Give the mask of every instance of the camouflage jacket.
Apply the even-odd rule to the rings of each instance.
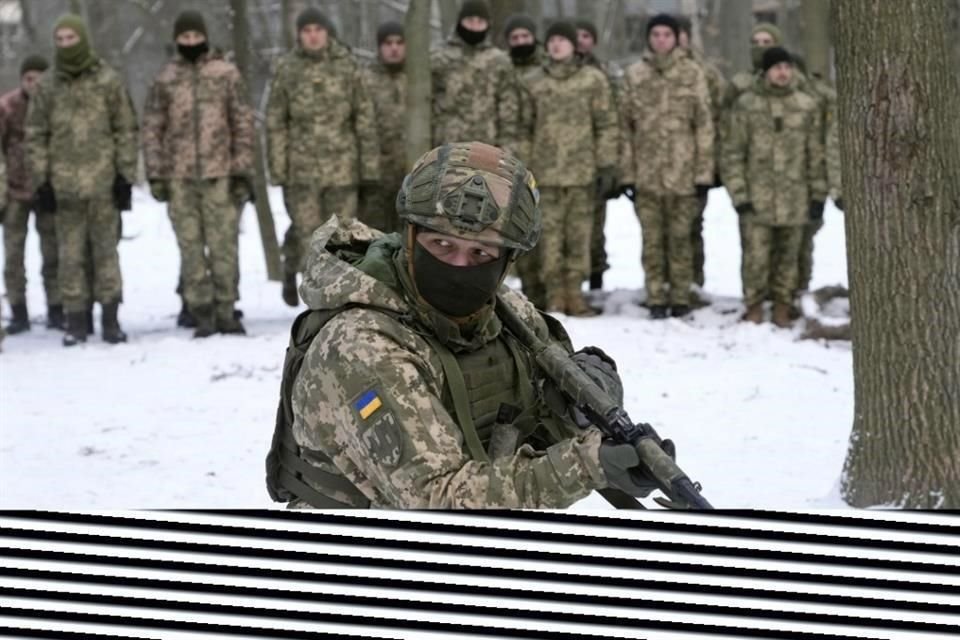
[[[492,311],[478,322],[472,338],[463,337],[455,324],[419,305],[412,296],[399,235],[388,236],[370,246],[362,262],[354,267],[327,251],[328,244],[353,244],[372,231],[357,221],[345,228],[333,217],[312,238],[311,257],[299,292],[310,309],[344,309],[324,325],[307,351],[293,389],[293,434],[306,460],[314,450],[333,462],[324,471],[342,475],[378,508],[564,508],[607,484],[599,462],[600,432],[592,428],[581,431],[568,421],[565,437],[540,450],[525,439],[508,454],[481,461],[470,454],[450,403],[442,359],[427,338],[437,338],[459,358],[504,341],[499,320]],[[551,339],[546,322],[522,296],[503,289],[502,293],[543,339]],[[539,374],[534,368],[522,381],[536,381]],[[538,393],[531,402],[543,403]]]
[[[407,172],[406,151],[406,109],[407,77],[404,71],[391,71],[378,62],[364,70],[365,79],[373,101],[380,153],[380,167],[383,184],[390,188],[399,187]]]
[[[179,57],[165,65],[152,84],[144,108],[142,134],[146,172],[149,179],[217,178],[234,175],[253,175],[254,134],[253,112],[249,105],[245,84],[236,66],[214,53],[203,55],[194,65]]]
[[[519,117],[518,98],[514,68],[507,53],[485,42],[472,47],[457,37],[452,37],[445,46],[431,52],[431,67],[433,91],[433,141],[435,145],[459,141],[479,141],[515,151]]]
[[[719,125],[721,117],[723,101],[728,89],[729,84],[718,67],[699,51],[691,48],[686,50],[688,56],[694,62],[703,69],[706,78],[711,102],[711,112],[713,116],[715,127]]]
[[[750,201],[754,207],[753,222],[774,225],[801,225],[807,223],[809,203],[813,200],[824,200],[827,194],[823,148],[821,114],[817,101],[808,94],[798,89],[796,81],[790,86],[782,89],[770,86],[765,80],[758,79],[754,87],[738,98],[729,117],[729,134],[723,143],[722,178],[735,207]]]
[[[697,184],[713,185],[715,162],[714,154],[715,132],[711,111],[709,91],[704,71],[679,48],[675,48],[659,66],[653,53],[646,52],[642,59],[626,68],[621,103],[621,118],[624,142],[621,154],[623,182],[634,182],[637,192],[658,196],[667,195],[693,195]]]
[[[30,101],[26,123],[25,136],[29,170],[33,184],[39,185],[49,180],[58,196],[69,196],[87,198],[110,192],[116,176],[120,175],[130,183],[136,182],[138,154],[138,124],[130,97],[117,73],[102,60],[77,76],[51,71],[43,74],[35,96]]]
[[[598,168],[617,168],[619,139],[618,118],[607,78],[595,68],[577,63],[560,64],[548,61],[544,66],[529,71],[522,76],[520,83],[521,107],[521,128],[519,154],[536,177],[539,184],[545,186],[592,186]]]
[[[836,115],[837,103],[837,95],[835,89],[825,80],[815,75],[807,76],[809,92],[819,98],[823,123],[823,130],[822,135],[825,147],[825,157],[828,188],[830,196],[835,199],[842,197],[841,168],[838,127]]]
[[[266,118],[269,168],[272,182],[279,185],[294,184],[315,184],[322,187],[339,187],[356,185],[360,182],[375,182],[380,180],[379,156],[380,152],[374,108],[362,70],[348,48],[332,38],[329,44],[319,55],[309,54],[298,48],[281,58],[271,83]]]
[[[7,196],[20,201],[27,201],[32,197],[34,190],[30,182],[26,156],[24,127],[29,101],[28,96],[20,87],[0,96],[0,143],[7,169],[5,185],[9,187]]]

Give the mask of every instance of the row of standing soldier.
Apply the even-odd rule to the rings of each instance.
[[[812,237],[821,224],[828,175],[833,198],[839,198],[831,92],[826,83],[783,68],[794,66],[774,25],[758,25],[753,33],[755,67],[729,82],[689,44],[689,23],[661,14],[647,25],[648,53],[623,72],[596,59],[597,30],[588,22],[552,24],[541,48],[532,19],[515,15],[505,26],[510,55],[488,44],[489,9],[483,1],[468,0],[462,5],[455,34],[431,55],[434,142],[481,139],[516,151],[538,178],[546,218],[541,248],[518,265],[525,292],[542,309],[574,315],[592,315],[580,291],[583,280],[600,289],[604,270],[603,215],[607,199],[625,193],[634,200],[644,239],[642,256],[651,317],[684,316],[692,307],[691,284],[703,285],[702,217],[708,189],[726,182],[740,216],[746,320],[761,322],[765,298],[774,301],[774,322],[786,327],[794,294],[809,282]],[[104,340],[125,341],[116,316],[122,293],[117,252],[116,209],[129,208],[137,155],[137,118],[118,76],[90,49],[85,24],[69,15],[55,24],[56,68],[33,89],[42,67],[36,58],[25,59],[21,88],[4,96],[3,104],[19,99],[19,111],[0,111],[6,159],[30,165],[11,173],[11,199],[5,232],[6,285],[13,312],[12,333],[29,327],[24,295],[23,240],[31,207],[42,239],[49,325],[66,325],[65,345],[81,343],[92,330],[92,301],[101,302]],[[276,64],[266,116],[270,178],[282,191],[292,223],[284,238],[284,301],[298,305],[296,282],[311,232],[330,215],[360,219],[389,233],[398,227],[392,201],[406,172],[404,151],[405,57],[402,26],[388,22],[378,30],[378,61],[365,69],[336,37],[332,23],[317,9],[307,9],[297,18],[298,46]],[[209,47],[203,16],[187,10],[175,20],[177,55],[156,77],[144,108],[142,140],[149,187],[155,198],[167,203],[181,253],[182,324],[195,325],[195,336],[244,332],[234,306],[238,296],[237,232],[242,204],[252,197],[253,117],[239,70]]]

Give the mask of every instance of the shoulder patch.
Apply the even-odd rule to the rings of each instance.
[[[356,411],[362,420],[367,420],[377,412],[383,405],[382,401],[375,389],[369,389],[358,395],[352,402],[354,410]]]

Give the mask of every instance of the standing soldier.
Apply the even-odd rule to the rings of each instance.
[[[458,141],[480,141],[506,148],[515,147],[519,114],[517,89],[513,67],[507,54],[486,41],[490,22],[490,10],[485,0],[465,0],[459,13],[456,34],[449,39],[446,45],[431,53],[431,67],[433,90],[433,139],[435,144]]]
[[[689,313],[693,266],[690,237],[692,224],[714,180],[714,131],[708,87],[704,72],[677,46],[679,27],[673,17],[660,13],[647,23],[647,42],[649,49],[640,60],[626,69],[622,101],[624,182],[633,183],[636,194],[635,206],[642,230],[642,263],[645,273],[648,305],[651,319],[667,318],[669,304],[671,316],[681,317]]]
[[[752,30],[750,44],[752,67],[751,71],[742,71],[735,73],[726,88],[722,102],[722,108],[725,113],[731,109],[738,96],[753,87],[757,76],[762,73],[762,61],[764,53],[767,49],[776,46],[783,46],[784,42],[782,33],[776,25],[764,22],[756,24]]]
[[[556,22],[546,31],[546,43],[549,60],[544,66],[530,71],[521,78],[522,99],[521,157],[528,156],[530,169],[538,177],[544,221],[540,255],[542,281],[545,287],[547,311],[579,316],[589,316],[595,313],[584,301],[580,286],[589,274],[590,242],[595,198],[613,192],[617,185],[618,121],[607,78],[595,68],[583,64],[575,57],[576,31],[570,22]]]
[[[544,60],[543,51],[538,45],[536,23],[532,18],[526,15],[517,14],[509,17],[506,22],[504,32],[510,58],[514,66],[519,72],[534,67],[540,66]]]
[[[598,30],[590,20],[581,19],[576,22],[577,38],[577,52],[585,64],[599,69],[609,80],[614,103],[618,105],[623,73],[621,69],[613,63],[599,59],[594,52],[598,42]],[[605,228],[607,199],[619,194],[605,194],[597,193],[595,200],[595,207],[591,237],[589,282],[590,290],[601,290],[603,286],[603,274],[609,267],[605,246]]]
[[[218,54],[210,52],[204,18],[198,11],[184,11],[177,16],[173,27],[177,54],[158,74],[149,92],[144,111],[143,142],[146,171],[152,193],[159,202],[169,201],[169,213],[181,254],[181,278],[184,301],[196,324],[194,336],[202,339],[215,333],[242,334],[246,331],[233,312],[238,297],[239,266],[238,255],[239,214],[231,194],[252,193],[253,153],[253,116],[239,69]]]
[[[103,340],[112,344],[126,341],[127,337],[120,327],[117,315],[122,296],[122,279],[117,248],[118,236],[118,210],[130,207],[131,185],[137,170],[137,121],[128,92],[116,72],[94,53],[91,47],[86,26],[80,17],[68,14],[58,19],[54,31],[56,50],[54,72],[43,74],[36,94],[30,101],[26,126],[26,145],[32,184],[39,185],[38,194],[41,208],[56,211],[60,288],[67,324],[63,344],[68,347],[87,340],[87,309],[93,300],[101,304]],[[88,245],[92,258],[93,292],[89,285],[84,266]]]
[[[366,82],[374,104],[375,118],[379,133],[381,183],[364,187],[360,193],[360,218],[364,223],[387,233],[399,231],[400,221],[396,214],[395,201],[406,172],[406,95],[407,80],[405,70],[406,49],[403,26],[396,22],[386,22],[380,26],[377,33],[378,60],[365,71]]]
[[[48,68],[47,60],[40,56],[29,56],[23,60],[20,69],[20,87],[0,96],[0,141],[2,153],[9,168],[4,186],[8,187],[8,204],[3,215],[5,264],[4,269],[5,288],[12,313],[12,322],[5,328],[8,333],[15,334],[31,329],[26,300],[26,282],[24,257],[30,211],[34,211],[34,225],[39,236],[42,261],[41,273],[47,302],[47,328],[63,329],[64,320],[57,274],[58,263],[55,218],[52,212],[37,208],[33,200],[34,192],[30,184],[24,145],[24,127],[30,98],[34,95],[42,73]]]
[[[269,169],[272,183],[282,187],[286,206],[291,218],[291,227],[284,241],[284,266],[283,299],[290,306],[297,306],[296,273],[301,272],[312,232],[333,213],[345,221],[356,218],[358,209],[358,188],[376,187],[380,181],[379,160],[380,150],[373,106],[362,71],[347,47],[335,39],[332,24],[324,14],[315,8],[307,8],[297,18],[298,46],[279,60],[271,85],[266,117]]]
[[[690,19],[685,16],[678,16],[677,21],[680,28],[679,35],[679,45],[687,54],[703,71],[706,78],[711,100],[711,111],[715,134],[718,135],[721,127],[722,110],[721,105],[727,86],[727,82],[720,70],[698,50],[691,46],[690,40],[692,27]],[[705,261],[703,238],[703,229],[704,211],[708,202],[705,197],[700,203],[700,210],[691,228],[691,236],[694,276],[694,283],[702,289],[705,283],[704,265]],[[721,145],[715,139],[715,176],[712,187],[722,186],[717,169],[719,165],[719,156]]]
[[[769,295],[774,303],[772,321],[779,327],[789,327],[791,305],[797,285],[799,253],[805,227],[810,219],[821,217],[827,190],[821,132],[821,113],[817,101],[798,89],[792,61],[788,52],[778,46],[764,52],[761,69],[763,73],[752,89],[739,97],[730,115],[729,134],[723,144],[723,179],[740,218],[741,243],[743,247],[742,277],[746,311],[743,320],[760,324],[763,319],[763,302]]]

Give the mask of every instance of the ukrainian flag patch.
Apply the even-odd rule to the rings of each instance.
[[[374,389],[370,389],[358,397],[354,402],[354,407],[358,412],[361,418],[365,420],[375,413],[382,405],[382,402]]]

